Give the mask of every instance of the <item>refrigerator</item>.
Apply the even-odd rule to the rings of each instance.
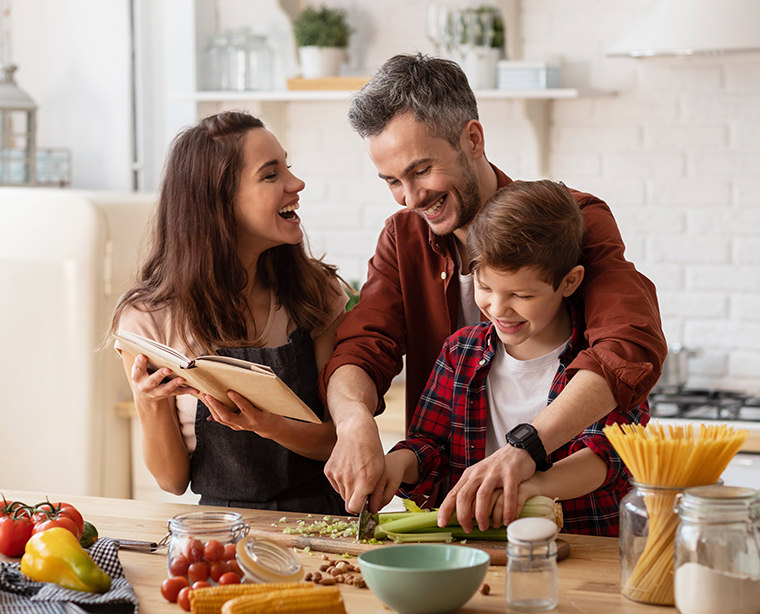
[[[131,283],[141,253],[147,245],[149,221],[157,198],[152,194],[89,192],[50,188],[0,187],[0,381],[3,393],[0,405],[0,488],[115,497],[132,496],[131,418],[119,410],[119,404],[132,398],[119,356],[105,336],[116,299]]]

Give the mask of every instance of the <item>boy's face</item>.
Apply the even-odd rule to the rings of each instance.
[[[570,295],[576,289],[583,277],[583,267],[577,266],[565,278],[555,291],[551,283],[544,281],[535,268],[525,267],[513,272],[504,271],[487,266],[482,266],[474,272],[474,299],[482,313],[493,323],[500,339],[515,357],[523,360],[544,355],[559,346],[569,336],[569,317],[563,306],[563,298]]]

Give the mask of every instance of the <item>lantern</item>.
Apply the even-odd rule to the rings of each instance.
[[[29,95],[18,87],[13,76],[17,66],[10,63],[0,65],[0,128],[0,184],[31,185],[36,184],[36,114],[37,106]]]

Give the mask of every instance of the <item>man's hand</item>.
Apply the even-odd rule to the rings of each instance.
[[[336,429],[337,441],[325,466],[325,473],[331,484],[344,500],[347,512],[354,514],[360,511],[366,497],[370,496],[370,511],[374,513],[379,510],[387,480],[384,454],[376,423],[372,415],[365,410],[358,409],[352,417],[343,421]]]
[[[494,505],[498,501],[502,509],[501,516],[502,524],[506,525],[514,519],[519,512],[518,491],[521,483],[531,477],[535,472],[535,463],[527,451],[506,444],[490,456],[467,468],[460,479],[447,495],[439,509],[438,516],[438,525],[442,527],[446,525],[455,511],[458,522],[466,532],[471,532],[473,528],[472,518],[474,517],[480,530],[486,530],[489,526]],[[502,496],[497,496],[499,488],[503,491]]]

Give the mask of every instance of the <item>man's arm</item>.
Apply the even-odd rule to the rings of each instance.
[[[344,365],[334,371],[327,384],[327,405],[336,428],[337,440],[331,455],[325,466],[325,473],[332,485],[345,501],[347,513],[359,513],[366,497],[370,494],[370,508],[375,513],[379,508],[387,480],[383,450],[373,412],[378,404],[378,394],[373,380],[359,367],[352,365]]]
[[[535,463],[526,451],[506,444],[490,456],[466,469],[461,478],[448,494],[439,509],[438,526],[445,526],[454,511],[461,526],[468,532],[472,530],[472,518],[474,517],[479,528],[485,530],[489,525],[492,511],[494,490],[503,489],[503,521],[505,525],[512,521],[519,511],[518,502],[518,486],[535,474]],[[610,413],[617,405],[606,380],[595,373],[588,371],[579,371],[551,404],[540,413],[533,422],[548,454],[557,449],[579,434],[587,427]]]

